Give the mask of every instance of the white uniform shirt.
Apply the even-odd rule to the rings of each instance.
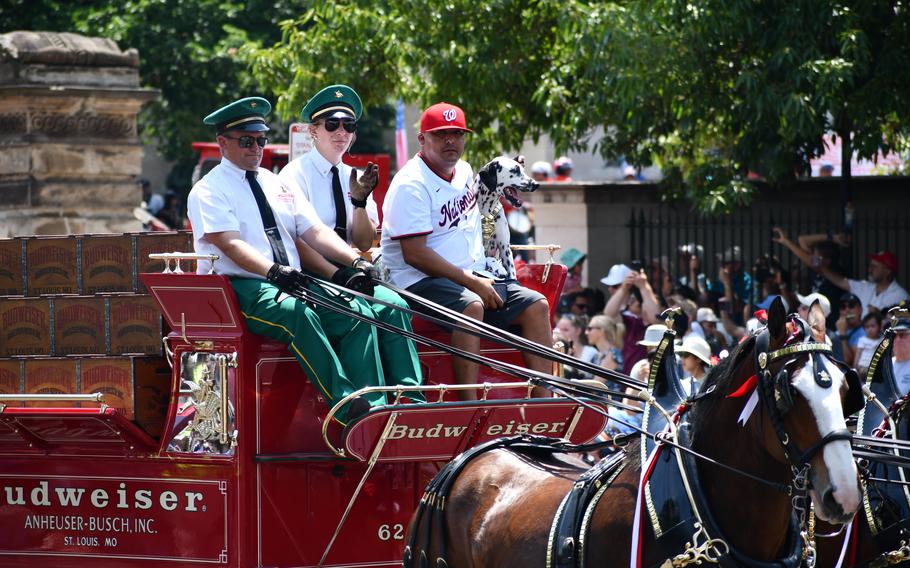
[[[382,258],[384,265],[389,269],[392,282],[397,286],[406,288],[428,276],[404,262],[399,239],[427,234],[427,246],[452,264],[462,269],[483,270],[485,265],[479,211],[472,185],[473,171],[464,160],[457,163],[452,181],[448,182],[434,173],[419,155],[414,157],[395,175],[383,204]]]
[[[195,184],[188,197],[188,216],[193,227],[194,248],[197,253],[219,255],[220,259],[215,261],[215,272],[230,276],[263,279],[260,275],[242,269],[213,244],[204,238],[206,234],[230,231],[240,232],[240,238],[253,247],[268,259],[274,259],[257,204],[244,171],[223,157],[220,163]],[[301,194],[288,188],[275,174],[264,168],[259,168],[257,179],[273,212],[280,235],[291,267],[300,269],[299,256],[294,243],[295,239],[320,222],[315,212]],[[199,261],[197,273],[207,273],[210,267],[209,263]]]
[[[898,394],[902,396],[910,390],[910,360],[898,362],[892,356],[892,363],[894,379],[898,390]]]
[[[322,223],[334,230],[336,219],[336,211],[332,183],[331,163],[314,148],[305,154],[289,163],[277,174],[286,185],[300,190],[313,207]],[[347,238],[348,243],[352,243],[352,231],[354,207],[350,200],[350,178],[352,167],[341,162],[338,166],[342,192],[345,197]],[[369,218],[374,224],[378,224],[378,210],[372,194],[367,199],[366,211]]]
[[[863,318],[869,311],[869,307],[874,306],[880,310],[889,307],[894,306],[905,300],[910,299],[907,292],[894,280],[880,295],[876,291],[876,286],[873,282],[862,280],[848,280],[850,288],[850,292],[858,297],[862,303],[863,311]]]

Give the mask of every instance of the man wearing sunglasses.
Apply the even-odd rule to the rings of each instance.
[[[269,170],[259,167],[269,128],[264,121],[272,108],[266,99],[251,97],[233,102],[207,116],[204,122],[215,127],[223,160],[194,186],[188,198],[188,213],[193,225],[195,252],[219,255],[213,271],[229,276],[249,330],[287,344],[308,377],[331,405],[360,388],[387,384],[379,358],[377,331],[373,326],[323,307],[310,307],[295,296],[320,294],[354,312],[373,318],[372,309],[364,301],[327,294],[300,271],[301,262],[318,275],[334,279],[340,272],[346,282],[372,268],[329,228],[322,224],[309,202],[298,192],[291,189]],[[348,406],[347,418],[366,412],[370,405],[386,404],[385,395],[373,392]],[[418,385],[420,374],[390,376],[389,384]],[[211,265],[200,261],[198,271],[207,274]],[[327,257],[343,267],[338,268],[325,261]],[[340,357],[332,349],[336,344]]]
[[[313,148],[283,168],[278,177],[289,187],[300,191],[313,208],[323,224],[334,229],[334,233],[347,245],[352,244],[363,251],[369,250],[373,243],[378,216],[377,206],[371,195],[378,181],[378,168],[371,162],[358,179],[356,170],[341,161],[354,142],[357,122],[362,115],[362,104],[358,94],[347,85],[332,85],[321,90],[312,97],[301,111],[301,118],[309,123],[309,131],[313,140]],[[377,330],[379,340],[378,347],[385,373],[390,377],[422,377],[417,351],[413,341],[391,331]],[[411,330],[410,318],[399,310],[377,303],[370,303],[376,318],[397,328]],[[403,307],[408,306],[396,293],[382,286],[375,286],[371,295],[384,302]],[[322,271],[307,267],[318,274],[330,273],[331,266],[323,260],[325,267]]]

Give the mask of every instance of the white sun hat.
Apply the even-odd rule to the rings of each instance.
[[[702,361],[707,365],[711,366],[711,352],[710,347],[706,341],[696,335],[689,335],[683,339],[682,345],[676,348],[676,353],[687,353],[696,357]]]

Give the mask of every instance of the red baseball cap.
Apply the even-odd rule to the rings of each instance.
[[[450,103],[441,102],[428,107],[421,116],[420,127],[420,132],[429,132],[437,130],[451,129],[455,129],[473,132],[471,129],[467,128],[464,111],[459,107]]]
[[[874,254],[869,254],[869,259],[880,263],[887,267],[893,272],[897,272],[898,268],[897,258],[891,251],[881,251]]]

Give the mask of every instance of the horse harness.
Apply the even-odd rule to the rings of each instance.
[[[814,566],[814,551],[807,527],[809,459],[828,443],[838,440],[850,440],[851,434],[846,430],[832,431],[804,451],[790,437],[784,426],[784,418],[792,410],[796,396],[786,363],[774,376],[771,370],[772,363],[785,357],[809,352],[814,379],[823,388],[831,387],[832,381],[822,362],[831,349],[827,344],[809,341],[792,344],[769,352],[770,334],[766,328],[755,337],[756,387],[760,400],[767,407],[772,425],[790,463],[793,474],[792,484],[785,489],[792,499],[794,514],[791,518],[788,540],[784,557],[768,562],[749,557],[728,543],[713,516],[700,484],[695,456],[672,447],[676,460],[667,455],[658,457],[651,478],[642,482],[648,483],[646,504],[655,531],[658,556],[669,559],[655,565],[664,568],[677,568],[694,564],[709,563],[724,566],[744,566],[756,568],[794,568],[805,560],[809,566]],[[853,370],[845,370],[848,392],[844,407],[846,416],[862,409],[864,401],[858,376]],[[689,423],[684,421],[676,428],[658,420],[656,426],[664,430],[665,436],[674,432],[679,446],[691,447]],[[710,394],[711,388],[689,399],[680,406],[676,419],[700,399]],[[802,327],[803,337],[809,337],[804,321],[794,320]],[[674,366],[667,380],[678,380]],[[680,389],[665,386],[663,390],[669,394]],[[656,434],[650,423],[646,424],[650,434]],[[654,446],[658,454],[661,449],[659,443]]]
[[[878,550],[883,552],[861,565],[873,568],[880,568],[906,563],[910,558],[910,489],[905,484],[908,478],[899,466],[871,461],[865,465],[866,476],[892,481],[896,483],[868,480],[863,486],[863,501],[861,511],[853,524],[853,531],[857,530],[863,516]],[[890,329],[874,351],[866,377],[866,383],[877,399],[890,406],[884,415],[873,405],[867,406],[859,415],[857,430],[860,434],[910,440],[910,397],[902,394],[896,384],[890,362],[894,333]],[[892,423],[896,431],[891,431]]]
[[[489,451],[502,448],[539,451],[554,453],[571,453],[602,448],[607,443],[595,443],[582,446],[573,445],[563,440],[526,434],[504,438],[495,439],[467,450],[446,465],[430,482],[417,508],[402,562],[403,568],[428,568],[426,552],[429,547],[432,525],[436,525],[436,542],[438,555],[435,564],[436,568],[447,568],[444,533],[446,529],[445,510],[446,501],[458,476],[471,461]],[[607,487],[623,468],[622,452],[617,452],[582,475],[587,481],[582,484],[580,478],[571,491],[580,491],[586,486]],[[420,556],[415,558],[414,551],[420,549]],[[576,507],[568,506],[571,510],[576,511]],[[565,508],[565,499],[560,507]]]
[[[852,438],[847,430],[832,431],[803,451],[785,431],[784,418],[793,408],[795,394],[786,365],[772,378],[770,363],[791,355],[809,352],[816,382],[825,389],[832,385],[831,377],[822,368],[822,355],[832,353],[828,344],[809,341],[786,346],[768,353],[770,334],[766,328],[756,336],[756,364],[759,396],[768,409],[773,425],[794,473],[793,483],[785,488],[793,500],[794,514],[791,520],[786,557],[768,562],[750,558],[725,541],[698,482],[696,456],[672,447],[677,459],[660,459],[654,474],[668,468],[677,474],[665,476],[664,504],[649,498],[649,509],[675,510],[674,526],[658,532],[658,550],[668,559],[655,565],[661,568],[678,568],[706,562],[724,567],[775,568],[796,568],[804,559],[814,567],[814,551],[806,532],[806,521],[809,460],[828,443]],[[524,435],[493,440],[466,451],[444,467],[430,483],[419,504],[403,559],[403,568],[426,568],[432,524],[436,524],[437,568],[446,568],[445,531],[445,502],[457,477],[470,461],[488,451],[499,448],[530,449],[558,452],[578,452],[579,448],[554,439]],[[623,469],[625,452],[618,452],[596,464],[578,479],[558,507],[549,533],[546,568],[579,568],[584,566],[585,537],[594,511],[602,495]],[[863,404],[861,385],[855,371],[847,373],[848,393],[844,410],[848,415],[861,409]],[[691,447],[688,422],[660,434],[652,431],[642,435],[642,449],[649,437],[674,439],[675,445]],[[652,367],[652,384],[664,352],[673,341],[665,336]],[[709,391],[690,398],[680,406],[680,416]],[[420,559],[413,558],[416,549],[421,549]],[[678,385],[669,394],[682,392]]]

